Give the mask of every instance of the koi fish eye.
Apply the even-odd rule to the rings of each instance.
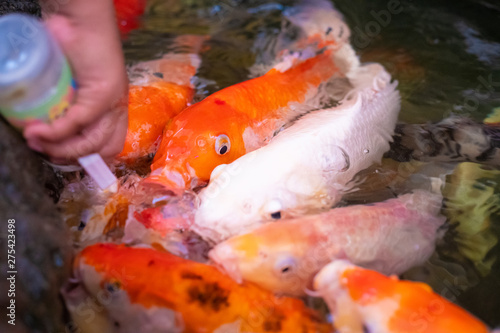
[[[280,200],[276,199],[275,199],[268,202],[265,207],[265,211],[269,213],[271,218],[276,220],[281,219],[282,216],[281,211],[283,207]]]
[[[296,263],[295,259],[292,257],[286,256],[288,257],[284,257],[277,260],[274,266],[274,270],[278,275],[289,274],[295,271]]]
[[[229,137],[226,135],[222,134],[216,137],[215,148],[217,154],[219,155],[223,155],[230,151],[230,146],[231,146]]]
[[[281,219],[281,212],[279,211],[277,212],[271,213],[271,215],[270,215],[272,219]]]
[[[119,281],[115,280],[113,281],[105,282],[104,287],[109,293],[114,293],[120,290],[121,288],[121,284]]]

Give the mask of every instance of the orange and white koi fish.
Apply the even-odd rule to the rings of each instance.
[[[350,182],[357,173],[375,163],[379,163],[384,152],[388,150],[400,107],[399,93],[396,89],[397,82],[392,82],[389,74],[379,64],[370,64],[358,68],[351,78],[354,89],[337,107],[311,112],[274,137],[268,145],[241,157],[229,165],[221,165],[213,171],[209,185],[200,192],[201,204],[195,215],[194,230],[204,237],[217,243],[232,236],[243,233],[260,224],[271,220],[289,216],[297,216],[325,211],[340,201],[343,194],[354,186]]]
[[[162,141],[151,167],[152,173],[150,180],[181,188],[195,187],[208,181],[212,170],[218,165],[232,162],[239,157],[263,145],[285,124],[311,108],[291,107],[299,103],[312,103],[312,98],[317,95],[320,85],[334,77],[343,77],[358,65],[358,60],[351,47],[346,41],[347,33],[339,37],[332,33],[330,37],[336,36],[329,46],[313,57],[300,61],[292,56],[285,59],[264,75],[226,88],[185,109],[166,126],[163,134]],[[337,16],[334,21],[330,22],[331,26],[344,25]]]
[[[317,313],[307,308],[301,300],[284,297],[278,297],[251,284],[239,285],[227,276],[219,272],[215,267],[187,260],[165,252],[161,252],[148,248],[134,248],[111,244],[97,244],[86,248],[76,257],[74,264],[76,279],[64,292],[66,301],[73,318],[83,333],[90,332],[187,332],[191,333],[220,332],[255,332],[312,333],[331,332],[331,326],[321,320]],[[100,320],[96,321],[100,327],[92,326],[95,321],[89,320],[88,315],[100,315]],[[92,305],[100,310],[90,311]]]
[[[167,122],[188,106],[194,95],[194,88],[189,81],[195,74],[200,62],[199,58],[193,54],[167,54],[161,59],[142,63],[135,66],[131,71],[148,71],[141,74],[141,79],[134,78],[129,90],[129,124],[126,139],[123,150],[117,157],[118,161],[132,162],[141,157],[155,153],[160,143],[162,132]],[[156,75],[166,78],[165,80],[155,76]]]
[[[459,307],[433,292],[429,286],[423,283],[398,280],[396,276],[388,277],[376,272],[355,266],[346,261],[339,260],[334,262],[322,269],[314,279],[314,285],[318,294],[325,299],[332,314],[336,332],[343,333],[447,333],[488,333],[488,328],[482,322]]]
[[[314,275],[324,266],[335,259],[348,259],[352,262],[387,274],[400,274],[412,267],[423,263],[434,251],[438,228],[444,223],[445,219],[440,213],[442,196],[417,189],[413,194],[406,194],[397,198],[374,204],[349,206],[335,209],[324,213],[262,225],[250,233],[234,237],[216,246],[209,254],[210,258],[238,282],[251,281],[271,291],[293,295],[305,295],[307,289],[311,288]]]

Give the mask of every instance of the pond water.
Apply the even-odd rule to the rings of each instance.
[[[364,62],[381,62],[399,82],[402,99],[401,122],[422,123],[441,120],[452,114],[468,116],[480,122],[496,107],[500,106],[500,30],[498,26],[500,3],[494,0],[466,1],[425,0],[420,1],[344,0],[335,2],[335,6],[343,13],[352,33],[352,44]],[[190,34],[211,36],[203,45],[202,63],[197,75],[198,99],[227,86],[250,78],[249,68],[257,62],[268,62],[273,40],[280,31],[282,11],[295,1],[272,1],[155,0],[149,2],[140,28],[131,32],[124,44],[126,58],[129,63],[157,58],[167,52],[190,52],[179,45],[177,37]],[[426,265],[411,270],[404,277],[427,282],[438,292],[471,312],[491,326],[500,326],[500,247],[497,240],[500,235],[500,172],[476,165],[445,166],[448,171],[455,169],[454,173],[446,177],[445,195],[448,200],[445,210],[451,227],[437,247],[436,252]],[[431,165],[428,169],[437,170],[443,166]],[[389,167],[383,165],[378,171],[387,171]]]

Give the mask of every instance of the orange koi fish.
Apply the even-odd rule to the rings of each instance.
[[[483,323],[456,305],[448,301],[432,291],[430,287],[423,283],[398,280],[396,276],[388,277],[377,272],[361,268],[341,260],[330,264],[318,273],[314,282],[317,293],[325,299],[332,313],[336,332],[343,333],[447,333],[488,333],[488,328]]]
[[[189,80],[195,75],[200,61],[196,55],[165,55],[162,59],[142,63],[136,66],[135,70],[141,69],[150,72],[142,82],[136,79],[129,89],[129,126],[123,150],[117,157],[118,161],[132,162],[140,157],[155,153],[159,145],[163,129],[167,122],[188,106],[194,95],[194,89]],[[153,75],[153,73],[169,80],[163,80]]]
[[[417,189],[415,192],[379,203],[336,208],[324,213],[279,221],[262,225],[249,233],[231,238],[215,247],[209,253],[210,258],[220,267],[237,281],[250,281],[269,290],[290,295],[305,295],[307,289],[311,288],[314,275],[323,267],[334,259],[348,259],[352,262],[388,274],[400,274],[412,267],[423,263],[434,251],[438,228],[444,223],[445,219],[440,213],[442,196]]]
[[[342,77],[358,64],[358,60],[349,44],[336,38],[337,43],[328,47],[321,53],[302,61],[286,59],[262,76],[228,87],[187,108],[168,123],[164,130],[161,143],[151,167],[152,173],[150,180],[163,183],[169,186],[183,188],[195,187],[209,180],[211,173],[216,166],[229,163],[241,156],[264,145],[284,124],[310,109],[291,107],[299,103],[313,103],[312,98],[317,95],[319,86],[335,76]]]
[[[161,252],[148,248],[134,248],[112,244],[98,244],[85,248],[76,258],[74,264],[75,275],[80,284],[63,292],[74,321],[83,332],[187,332],[191,333],[220,332],[285,332],[289,333],[318,332],[331,332],[331,326],[322,321],[314,311],[305,307],[301,300],[284,297],[278,297],[251,284],[239,285],[227,276],[219,272],[215,267],[187,260],[165,252]],[[92,312],[93,318],[99,314],[101,320],[95,321],[102,327],[95,327],[94,321],[87,320],[89,305],[101,310]]]

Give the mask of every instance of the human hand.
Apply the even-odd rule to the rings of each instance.
[[[112,0],[71,0],[65,5],[60,5],[55,12],[46,18],[46,25],[61,47],[70,64],[74,78],[78,86],[74,103],[69,107],[64,116],[55,120],[50,124],[39,122],[32,122],[25,127],[24,134],[29,146],[33,149],[49,155],[53,162],[61,164],[74,162],[76,158],[93,153],[99,153],[105,159],[110,159],[122,151],[127,130],[128,102],[128,81]]]

